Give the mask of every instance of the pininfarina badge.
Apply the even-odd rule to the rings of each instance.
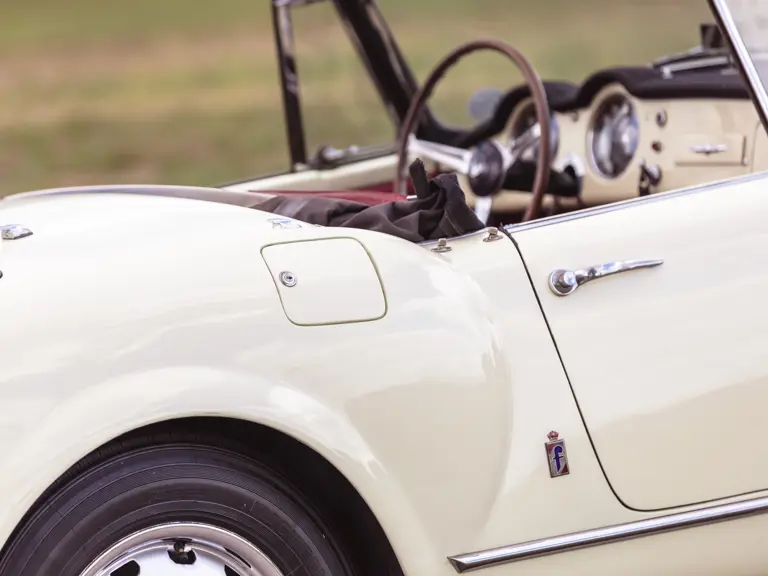
[[[547,434],[549,441],[545,443],[546,452],[549,466],[550,476],[553,478],[569,474],[569,467],[565,445],[565,441],[559,438],[559,432],[552,431]]]

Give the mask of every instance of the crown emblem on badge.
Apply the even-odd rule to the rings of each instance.
[[[545,443],[546,451],[550,474],[551,478],[568,475],[570,472],[565,445],[565,441],[561,439],[559,433],[553,430],[547,433],[548,442]]]

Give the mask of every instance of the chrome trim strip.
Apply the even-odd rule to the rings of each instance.
[[[511,235],[527,230],[579,219],[633,207],[642,204],[667,200],[691,194],[713,191],[729,185],[745,183],[758,180],[768,180],[768,171],[760,171],[738,176],[701,185],[697,185],[677,190],[643,196],[557,215],[527,222],[505,225],[503,230]]]
[[[450,242],[452,242],[480,235],[489,234],[495,227],[487,227],[477,231],[470,232],[457,236],[447,237],[443,239],[433,240],[429,240],[417,243],[418,246],[428,247],[439,243],[443,240]]]
[[[458,574],[499,565],[590,547],[618,542],[662,533],[732,520],[768,512],[768,496],[729,504],[725,504],[628,523],[616,525],[530,541],[503,547],[453,556],[448,559]]]
[[[0,202],[3,206],[33,198],[74,195],[90,195],[121,194],[180,198],[192,200],[200,200],[223,204],[230,204],[250,208],[262,201],[275,195],[258,192],[244,192],[205,187],[167,185],[140,185],[122,184],[120,185],[100,185],[73,187],[55,188],[18,193],[3,197]]]

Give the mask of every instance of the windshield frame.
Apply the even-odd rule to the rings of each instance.
[[[310,168],[311,159],[307,150],[300,94],[300,79],[297,67],[291,14],[293,9],[320,2],[332,2],[359,58],[364,65],[398,133],[419,85],[375,0],[271,0],[273,25],[274,30],[284,116],[292,172]],[[416,131],[418,137],[437,141],[450,139],[460,132],[444,126],[437,121],[429,108],[425,107],[422,119]],[[358,154],[345,158],[345,162],[359,160],[361,154],[365,156],[380,156],[391,152],[393,144],[372,152],[364,149]]]
[[[375,150],[361,149],[359,153],[344,154],[332,165],[315,167],[307,149],[300,95],[300,80],[296,62],[291,14],[293,9],[320,2],[332,2],[353,46],[365,68],[391,118],[398,133],[419,85],[415,76],[375,0],[271,0],[276,48],[291,172],[313,168],[329,168],[345,163],[357,161],[362,157],[378,157],[391,152],[391,146],[380,146]],[[729,10],[727,0],[707,0],[710,10],[728,45],[765,129],[768,130],[768,95]],[[441,124],[427,105],[415,133],[419,138],[441,142],[457,141],[465,131]]]

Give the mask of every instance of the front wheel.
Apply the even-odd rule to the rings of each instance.
[[[271,576],[283,576],[283,572],[255,545],[234,533],[208,524],[180,522],[162,524],[137,532],[118,542],[97,558],[82,572],[83,576],[170,576],[174,575],[221,576],[243,576],[248,575]]]
[[[353,573],[328,528],[301,494],[277,474],[254,460],[214,446],[179,443],[141,448],[115,456],[75,477],[44,502],[6,549],[0,564],[0,576],[258,576],[348,576]]]

